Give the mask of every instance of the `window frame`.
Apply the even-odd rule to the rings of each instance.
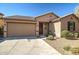
[[[75,22],[73,21],[68,21],[67,27],[68,25],[67,29],[68,27],[68,31],[75,31]]]

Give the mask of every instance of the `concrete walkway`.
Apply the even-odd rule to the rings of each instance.
[[[0,55],[62,55],[60,53],[55,50],[55,49],[50,46],[44,41],[41,39],[13,39],[11,40],[6,40],[0,43]]]

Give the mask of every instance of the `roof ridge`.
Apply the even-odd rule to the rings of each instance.
[[[7,17],[11,17],[16,16],[14,17],[18,16],[27,17],[32,17],[34,16],[30,16],[18,15],[13,15],[9,16],[5,16]]]
[[[7,16],[4,18],[9,19],[16,19],[19,20],[17,19],[29,20],[35,20],[35,18],[30,16],[25,16],[17,15],[13,15],[11,16]]]
[[[58,17],[60,17],[53,12],[47,12],[49,13],[45,13],[35,17],[36,18],[42,16],[49,14],[52,14]]]

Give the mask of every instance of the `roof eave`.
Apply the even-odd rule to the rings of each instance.
[[[2,19],[9,20],[16,20],[20,21],[18,20],[27,21],[34,21],[36,20],[32,20],[22,19],[11,18],[7,18],[5,17]]]

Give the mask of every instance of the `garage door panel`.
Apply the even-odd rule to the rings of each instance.
[[[35,24],[29,24],[17,23],[8,23],[8,36],[34,36],[35,34]]]

